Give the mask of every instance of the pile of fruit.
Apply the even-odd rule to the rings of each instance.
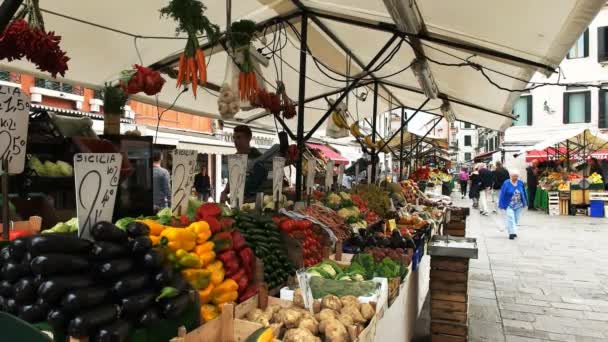
[[[44,177],[71,177],[73,174],[73,167],[69,164],[61,160],[54,162],[47,160],[43,163],[35,156],[32,156],[28,162],[28,167],[35,172],[37,176]]]
[[[412,180],[406,180],[401,183],[401,185],[403,189],[403,194],[405,198],[405,200],[409,203],[415,203],[418,195],[417,195],[420,191],[416,182]]]
[[[594,172],[587,178],[590,184],[602,184],[603,182],[602,176],[597,173]]]
[[[322,260],[323,253],[321,241],[321,235],[317,233],[313,227],[313,223],[307,220],[295,220],[284,217],[273,218],[273,219],[280,229],[282,231],[300,242],[302,246],[303,258],[303,266],[308,267],[318,263]]]

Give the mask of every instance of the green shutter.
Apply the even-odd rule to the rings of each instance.
[[[527,99],[527,125],[531,126],[532,124],[533,126],[533,98],[532,96],[528,96]]]
[[[563,122],[564,124],[568,124],[569,122],[569,95],[568,93],[564,93],[563,96]]]
[[[584,95],[585,95],[585,121],[586,123],[590,123],[591,121],[591,107],[590,100],[591,102],[590,95],[590,91],[586,91]]]
[[[607,114],[605,109],[606,103],[605,98],[607,91],[608,90],[600,89],[599,94],[599,99],[598,120],[598,127],[601,128],[607,128],[606,116]]]

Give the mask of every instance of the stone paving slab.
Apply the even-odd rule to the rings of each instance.
[[[481,217],[477,211],[472,209],[467,224],[467,236],[478,238],[479,259],[470,261],[469,302],[469,340],[476,342],[531,342],[544,341],[583,342],[608,341],[608,220],[585,217],[551,216],[541,212],[524,212],[517,240],[508,240],[501,214]],[[459,205],[465,206],[467,202],[460,202]]]

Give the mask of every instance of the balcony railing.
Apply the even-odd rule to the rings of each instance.
[[[56,81],[44,79],[38,79],[38,77],[35,81],[35,87],[42,88],[62,92],[77,95],[83,95],[82,87],[76,87],[70,84],[63,83]]]

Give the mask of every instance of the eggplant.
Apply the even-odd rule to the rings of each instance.
[[[131,239],[129,242],[129,248],[133,254],[141,254],[145,253],[151,249],[152,247],[152,242],[148,236],[142,236]]]
[[[23,306],[18,309],[18,317],[28,322],[33,323],[44,321],[47,315],[48,307],[41,305],[33,304]]]
[[[178,275],[174,276],[170,283],[170,286],[175,288],[176,289],[180,292],[188,290],[190,286],[189,282],[184,279],[181,275]]]
[[[157,249],[151,249],[145,253],[141,256],[140,261],[141,265],[146,269],[155,271],[161,268],[163,264],[165,258],[165,254],[161,251]]]
[[[29,250],[33,257],[45,254],[55,253],[76,254],[83,254],[88,253],[92,246],[92,242],[84,239],[78,238],[75,234],[67,233],[55,233],[51,234],[37,235],[31,238],[30,245],[30,250]]]
[[[104,287],[89,287],[69,291],[64,295],[61,304],[64,310],[69,313],[78,313],[83,311],[86,309],[102,304],[108,298],[109,290]]]
[[[122,342],[127,341],[130,335],[133,328],[131,323],[127,321],[122,320],[118,320],[99,329],[93,337],[92,342]]]
[[[378,245],[378,239],[374,236],[368,236],[368,238],[366,240],[365,245],[368,247],[377,247]]]
[[[89,268],[89,263],[86,258],[68,254],[48,254],[44,255],[40,255],[36,257],[31,261],[30,266],[33,274],[47,276],[65,274],[74,274]]]
[[[7,311],[6,305],[6,301],[8,299],[3,296],[0,296],[0,311]]]
[[[100,221],[91,227],[91,234],[96,241],[100,241],[113,242],[121,244],[127,242],[128,238],[126,231],[122,230],[111,223],[106,221]]]
[[[21,237],[11,241],[9,244],[9,253],[12,258],[20,261],[25,255],[27,253],[31,237]]]
[[[149,327],[153,326],[159,322],[160,322],[161,318],[160,312],[157,308],[153,306],[146,311],[141,315],[137,321],[139,325],[145,327]]]
[[[110,242],[100,241],[94,244],[89,254],[92,260],[101,261],[116,259],[129,255],[129,249],[123,245]]]
[[[163,316],[170,319],[174,319],[177,318],[183,314],[191,303],[190,297],[187,292],[183,292],[177,296],[170,298],[162,299],[160,303]]]
[[[17,260],[11,255],[10,250],[8,245],[0,249],[0,261],[1,263],[8,262],[14,262]]]
[[[76,316],[68,323],[68,333],[70,337],[82,338],[93,335],[94,331],[98,328],[113,322],[119,316],[119,310],[117,306],[113,304],[109,304],[87,311]]]
[[[14,298],[18,303],[23,304],[29,304],[33,303],[36,299],[37,295],[37,289],[35,285],[34,279],[30,277],[26,277],[28,278],[23,278],[17,281],[14,286]]]
[[[68,290],[84,288],[95,285],[93,279],[88,275],[76,275],[74,276],[59,276],[51,278],[41,283],[38,289],[38,296],[44,300],[48,304],[52,305],[58,303],[60,300]]]
[[[114,279],[123,274],[130,272],[134,266],[134,261],[130,258],[122,258],[120,259],[116,259],[104,262],[98,266],[97,272],[100,277],[106,279]]]
[[[141,289],[149,282],[149,278],[148,274],[144,273],[140,273],[134,274],[127,275],[123,277],[114,283],[111,290],[112,294],[118,298],[123,298]]]
[[[53,309],[48,312],[47,317],[47,321],[54,331],[58,331],[63,332],[66,330],[69,319],[68,314],[64,310],[60,309]]]
[[[384,238],[379,239],[379,241],[380,247],[387,248],[389,248],[391,244],[391,242],[389,238],[384,237]]]
[[[18,310],[18,305],[14,298],[7,298],[5,302],[6,311],[9,313],[13,314],[17,314]]]
[[[10,282],[13,282],[27,275],[30,271],[28,265],[19,263],[7,262],[2,267],[0,271],[2,274],[2,278]]]
[[[154,279],[155,284],[158,288],[162,288],[171,284],[174,275],[173,270],[171,267],[163,267],[159,272],[155,274]]]
[[[150,231],[149,227],[144,223],[142,222],[134,221],[129,223],[126,227],[127,233],[129,237],[134,238],[142,236],[148,236]]]
[[[145,311],[151,306],[155,303],[155,299],[157,295],[156,291],[149,290],[141,293],[136,294],[126,297],[121,300],[121,317],[136,318],[140,314]]]
[[[0,282],[0,296],[9,297],[13,297],[13,286],[9,281],[5,280],[4,280]]]
[[[365,239],[369,234],[368,235],[368,230],[364,228],[359,228],[358,232],[361,237]]]

